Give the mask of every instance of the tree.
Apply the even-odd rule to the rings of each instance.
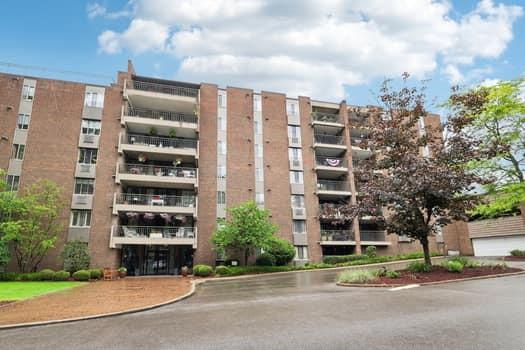
[[[425,106],[425,89],[407,86],[408,74],[403,74],[403,87],[396,91],[391,87],[391,83],[388,79],[382,85],[379,98],[382,103],[382,112],[370,125],[368,138],[362,146],[372,151],[371,157],[361,163],[355,172],[363,197],[357,205],[348,205],[344,213],[349,218],[375,215],[378,222],[384,226],[388,234],[406,235],[419,241],[422,246],[426,263],[431,264],[429,248],[429,237],[436,233],[438,229],[455,220],[466,219],[466,211],[471,209],[476,202],[476,198],[468,195],[479,178],[467,170],[465,165],[469,159],[476,159],[477,155],[473,142],[464,131],[466,121],[463,115],[451,114],[446,126],[448,137],[444,143],[441,137],[442,131],[427,125],[422,131],[419,126],[421,116],[428,115]],[[422,150],[427,147],[431,156],[422,156]]]
[[[274,234],[278,229],[276,225],[272,224],[269,220],[269,214],[268,210],[259,208],[254,201],[250,201],[228,209],[230,218],[220,223],[218,228],[212,237],[212,241],[215,245],[218,251],[223,252],[230,250],[236,251],[244,256],[244,262],[246,266],[250,255],[254,254],[256,249],[267,248]]]
[[[90,260],[90,256],[88,247],[86,243],[79,241],[71,241],[66,243],[60,257],[64,260],[64,270],[72,273],[81,270],[89,268]]]
[[[275,259],[275,266],[283,266],[288,264],[292,261],[295,256],[295,249],[293,245],[288,241],[275,236],[274,235],[269,242],[267,247],[266,252],[270,255]]]
[[[525,79],[518,79],[510,81],[502,81],[492,86],[480,86],[464,91],[455,88],[447,103],[450,108],[467,119],[468,124],[466,129],[472,138],[476,139],[479,144],[480,158],[470,162],[471,169],[477,172],[480,176],[494,180],[494,185],[502,185],[510,183],[525,182],[525,101],[522,95]]]
[[[6,212],[2,211],[8,219],[1,225],[2,235],[2,240],[7,241],[12,245],[17,264],[21,272],[35,271],[47,252],[54,247],[58,233],[63,229],[59,221],[59,216],[64,203],[61,197],[61,188],[56,184],[47,180],[41,180],[30,186],[27,190],[20,194],[11,192],[5,196],[9,199],[4,204],[8,206]]]

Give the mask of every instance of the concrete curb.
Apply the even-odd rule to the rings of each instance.
[[[466,278],[446,280],[440,281],[429,282],[404,284],[364,284],[348,283],[336,282],[336,285],[343,287],[348,287],[371,288],[390,288],[401,287],[413,284],[418,284],[419,286],[434,285],[450,283],[486,279],[503,277],[519,275],[525,274],[525,270],[523,271],[515,272],[498,274],[483,276],[479,276]]]
[[[367,264],[338,267],[323,268],[304,270],[284,271],[280,272],[276,272],[258,273],[241,275],[237,276],[217,277],[210,277],[197,280],[198,281],[203,281],[199,283],[209,281],[214,281],[231,280],[247,278],[251,278],[259,276],[277,275],[286,274],[297,273],[301,273],[315,271],[345,270],[352,269],[359,269],[363,268],[387,266],[391,265],[417,261],[422,261],[424,258],[418,258],[414,259],[400,260],[380,263]],[[446,259],[446,256],[436,256],[431,258],[432,261]]]
[[[88,316],[55,320],[43,321],[39,322],[35,322],[12,324],[0,326],[0,330],[20,328],[24,328],[56,324],[73,322],[94,319],[105,318],[151,310],[157,308],[178,302],[190,297],[195,293],[195,285],[202,282],[196,281],[191,281],[191,287],[190,291],[183,295],[179,297],[160,303],[143,307],[135,308],[116,312],[92,315]]]

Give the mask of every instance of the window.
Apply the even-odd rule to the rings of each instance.
[[[22,95],[24,100],[30,100],[32,101],[34,99],[35,87],[36,86],[28,85],[23,85]]]
[[[93,120],[83,119],[82,122],[82,134],[93,135],[100,135],[101,123],[101,122],[97,120]]]
[[[85,97],[85,106],[90,107],[96,107],[101,108],[103,107],[104,99],[104,95],[96,92],[86,92]]]
[[[293,220],[293,232],[296,233],[305,233],[306,231],[306,221],[302,220]]]
[[[254,111],[260,111],[262,110],[261,97],[260,95],[254,95],[253,97]]]
[[[298,126],[293,126],[289,125],[288,128],[288,137],[291,139],[292,143],[299,143],[301,142],[300,131],[300,127]]]
[[[293,184],[303,184],[303,172],[301,171],[290,171],[290,183]]]
[[[220,141],[220,139],[217,143],[217,147],[218,155],[226,155],[226,143],[224,141]]]
[[[308,251],[307,246],[295,246],[296,254],[295,260],[307,260],[308,258]]]
[[[25,130],[29,128],[28,127],[30,119],[30,115],[26,114],[19,114],[17,118],[17,129]]]
[[[97,158],[97,149],[80,148],[79,157],[79,158],[78,162],[82,164],[96,164]]]
[[[88,227],[90,226],[91,216],[91,210],[72,210],[71,221],[71,227]]]
[[[75,181],[75,186],[74,193],[77,194],[82,194],[84,195],[89,194],[89,195],[93,194],[94,188],[94,180],[90,179],[76,178]]]
[[[223,205],[226,204],[226,193],[223,191],[217,191],[217,204]]]
[[[256,181],[264,181],[264,177],[263,170],[262,168],[257,168],[256,167],[255,172]]]
[[[292,161],[298,161],[302,159],[302,152],[300,148],[289,148],[289,160]]]
[[[292,195],[291,198],[291,206],[294,208],[304,208],[304,196],[300,195]]]
[[[24,156],[25,149],[25,145],[17,144],[13,144],[12,153],[12,154],[11,158],[14,159],[23,160]]]
[[[290,115],[294,116],[297,115],[298,109],[297,102],[293,101],[288,101],[286,106],[287,110],[287,114]]]
[[[255,144],[255,147],[256,157],[263,157],[263,148],[261,144]]]
[[[219,93],[218,96],[218,106],[221,108],[226,108],[226,94],[224,93]]]
[[[226,166],[220,165],[217,169],[217,177],[220,178],[226,178]]]
[[[255,196],[256,204],[259,205],[264,205],[264,193],[256,193]]]
[[[12,191],[18,191],[19,183],[19,176],[15,175],[8,175],[7,178],[7,184],[8,188]]]
[[[255,134],[258,135],[262,135],[262,126],[260,121],[256,120],[254,122],[254,126]]]
[[[226,119],[222,116],[219,115],[218,118],[218,130],[221,131],[225,131],[226,129]]]

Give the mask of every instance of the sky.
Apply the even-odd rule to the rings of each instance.
[[[338,102],[344,99],[350,104],[360,105],[377,104],[376,94],[384,78],[399,78],[403,72],[409,72],[414,80],[425,80],[428,87],[429,109],[434,110],[445,100],[453,85],[468,87],[525,75],[525,0],[466,0],[450,1],[412,0],[287,0],[87,0],[18,1],[5,0],[0,2],[0,12],[4,15],[0,24],[0,71],[102,84],[108,84],[115,80],[117,71],[126,69],[128,58],[133,61],[137,74],[184,81],[217,83],[220,87],[233,86],[285,93],[291,97],[309,96],[316,100]]]

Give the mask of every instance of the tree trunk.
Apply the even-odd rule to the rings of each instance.
[[[428,237],[422,237],[420,241],[423,248],[424,255],[424,259],[426,264],[430,265],[432,264],[430,254],[429,248],[429,244]]]
[[[245,254],[244,259],[245,266],[248,266],[249,250],[250,249],[245,249],[244,256]]]

